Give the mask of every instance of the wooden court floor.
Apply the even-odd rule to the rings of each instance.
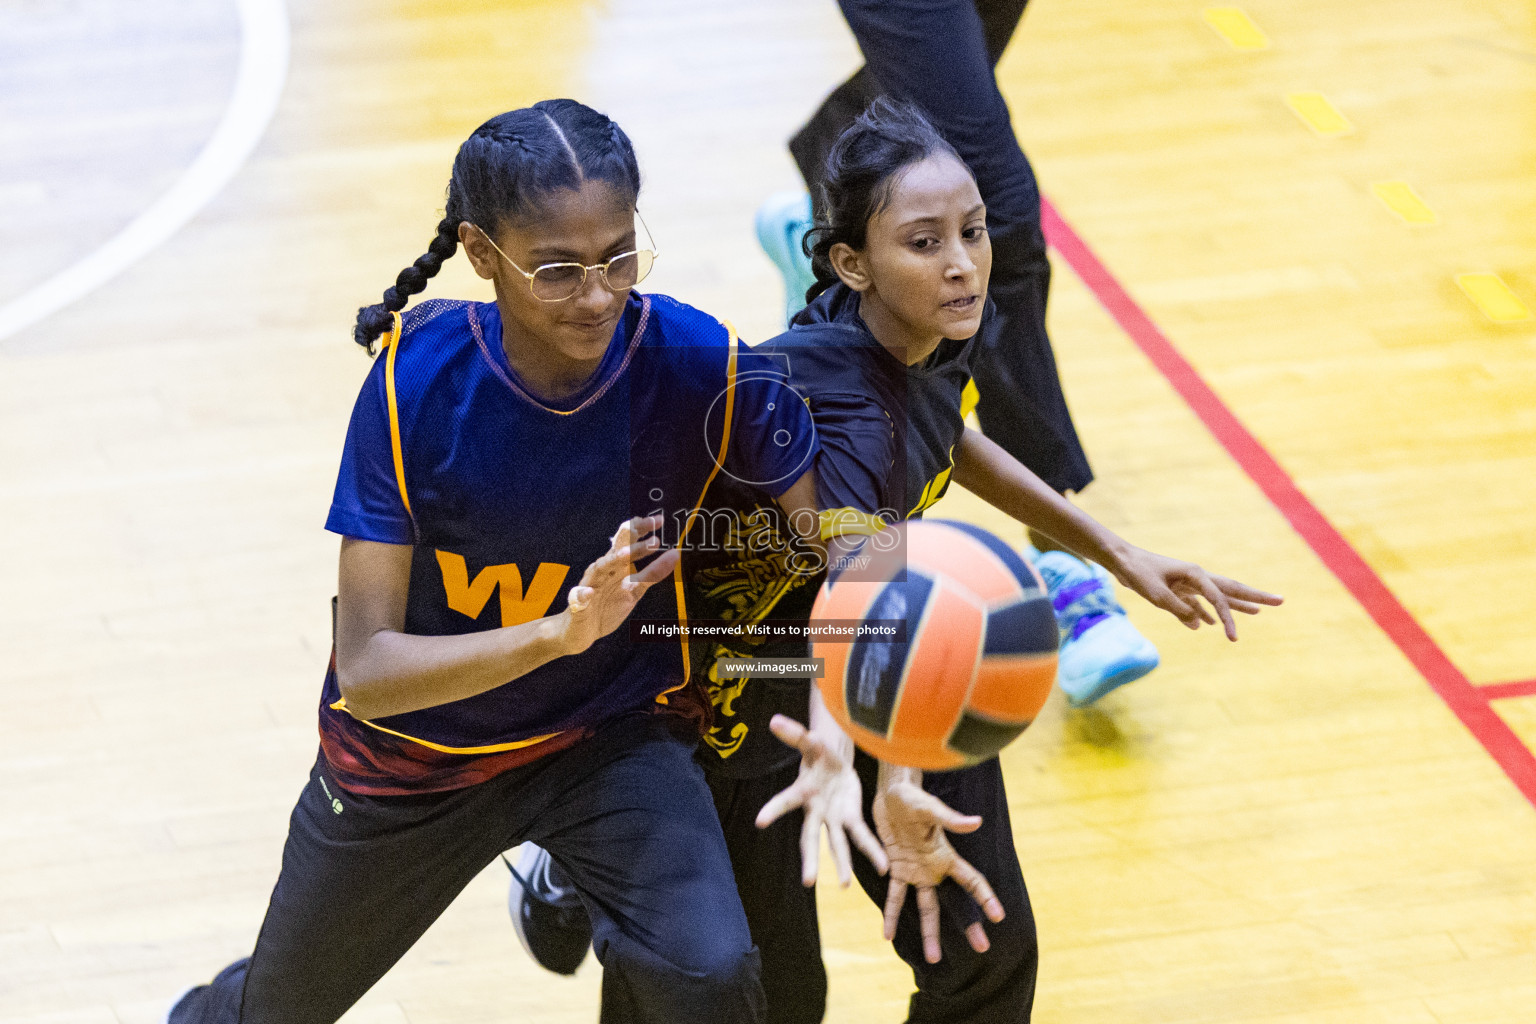
[[[1253,1],[1238,15],[1189,1],[1035,0],[1000,71],[1020,135],[1061,218],[1186,361],[1181,391],[1104,303],[1107,285],[1057,261],[1050,322],[1068,395],[1099,477],[1082,504],[1139,544],[1185,556],[1287,595],[1286,607],[1244,623],[1237,646],[1130,607],[1165,656],[1160,671],[1083,712],[1054,702],[1005,757],[1015,835],[1039,921],[1042,963],[1035,1019],[1046,1024],[1522,1024],[1536,1017],[1536,816],[1519,753],[1484,748],[1489,736],[1536,749],[1536,172],[1536,13],[1518,0]],[[104,285],[0,342],[0,517],[10,538],[0,572],[0,1024],[149,1024],[171,994],[249,950],[276,874],[288,813],[312,762],[337,542],[321,530],[348,412],[368,363],[349,341],[350,321],[432,237],[455,145],[486,116],[551,95],[574,95],[610,112],[634,136],[648,181],[641,204],[665,256],[648,285],[733,320],[749,339],[775,331],[780,285],[751,236],[754,205],[796,180],[782,142],[858,58],[832,0],[326,0],[291,6],[282,97],[254,152],[189,223]],[[227,114],[247,16],[276,0],[0,2],[0,316],[110,240],[181,179]],[[493,864],[346,1020],[354,1024],[594,1020],[599,968],[590,960],[573,980],[544,975],[519,950],[505,912],[505,868]],[[831,1022],[898,1021],[911,984],[861,893],[821,887]],[[1228,412],[1279,471],[1266,477],[1206,427],[1214,407]],[[959,492],[939,509],[1018,537],[1012,526]],[[484,294],[457,259],[428,294]],[[1369,607],[1372,579],[1401,607],[1389,629]],[[1217,405],[1190,405],[1191,377]]]

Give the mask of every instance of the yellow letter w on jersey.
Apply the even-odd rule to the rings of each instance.
[[[543,617],[558,594],[570,567],[556,563],[541,563],[525,593],[518,567],[514,564],[486,566],[470,582],[465,557],[437,549],[436,555],[442,574],[447,603],[451,609],[474,619],[479,617],[494,590],[500,588],[501,626],[512,626]]]

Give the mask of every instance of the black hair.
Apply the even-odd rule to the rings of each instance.
[[[842,242],[857,250],[864,248],[869,220],[881,211],[889,200],[900,171],[940,152],[960,157],[916,105],[880,96],[840,136],[828,154],[820,199],[816,205],[815,224],[801,244],[811,261],[816,280],[806,293],[807,304],[839,280],[831,264],[831,247]]]
[[[445,214],[426,253],[399,274],[393,286],[384,291],[383,302],[359,309],[353,339],[372,353],[375,340],[390,330],[393,318],[457,250],[459,225],[465,220],[489,232],[537,211],[540,198],[557,189],[577,189],[587,180],[605,181],[626,191],[634,201],[640,189],[639,168],[631,142],[619,126],[603,114],[572,99],[552,99],[499,115],[482,124],[459,148],[446,194]]]

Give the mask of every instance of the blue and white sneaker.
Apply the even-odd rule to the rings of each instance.
[[[1074,708],[1091,704],[1115,689],[1146,675],[1160,664],[1156,647],[1138,632],[1115,597],[1113,577],[1107,570],[1062,551],[1031,553],[1031,560],[1047,584],[1062,637],[1058,660],[1057,682]]]
[[[785,325],[805,306],[805,293],[816,281],[811,262],[802,249],[802,240],[814,224],[810,194],[803,192],[787,192],[770,196],[759,208],[755,217],[755,229],[760,245],[783,277],[786,295]]]
[[[542,847],[528,841],[512,851],[517,857],[517,865],[503,857],[512,875],[508,903],[517,937],[525,950],[534,961],[547,970],[564,975],[574,974],[584,960],[592,940],[592,928],[585,906],[570,880]]]

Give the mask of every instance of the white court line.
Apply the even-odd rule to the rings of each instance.
[[[98,288],[167,240],[189,221],[233,178],[260,140],[274,114],[286,79],[289,60],[289,29],[284,0],[237,0],[241,29],[241,50],[234,92],[220,122],[202,151],[166,193],[144,210],[118,234],[84,258],[0,308],[0,341],[33,325]]]

